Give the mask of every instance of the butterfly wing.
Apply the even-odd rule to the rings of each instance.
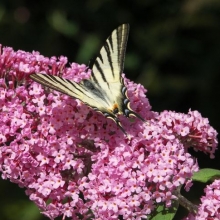
[[[130,101],[127,95],[127,89],[124,84],[124,81],[121,75],[123,71],[124,65],[125,55],[128,36],[129,30],[129,24],[123,24],[113,31],[106,41],[103,47],[101,48],[99,56],[96,59],[92,67],[92,72],[91,79],[101,90],[103,89],[106,94],[105,94],[108,104],[107,106],[113,114],[107,115],[106,116],[116,121],[117,117],[116,118],[115,113],[124,115],[129,118],[132,115],[137,117],[143,121],[145,121],[143,118],[133,111],[130,107]]]
[[[95,109],[101,109],[99,110],[104,112],[106,103],[104,94],[104,90],[99,90],[95,84],[89,80],[82,80],[82,82],[78,83],[75,82],[61,77],[45,74],[31,74],[30,77],[35,81],[43,85],[60,92],[74,98],[76,98],[80,100],[91,107]]]
[[[92,67],[92,72],[91,79],[97,86],[100,90],[104,90],[106,101],[106,106],[114,115],[114,112],[123,114],[122,107],[122,103],[123,97],[122,90],[123,86],[121,75],[123,70],[124,64],[124,60],[128,35],[129,29],[129,24],[123,24],[113,31],[106,41],[103,47],[101,48],[100,53],[97,57]],[[109,115],[110,118],[115,119],[115,115],[111,117],[113,115]]]

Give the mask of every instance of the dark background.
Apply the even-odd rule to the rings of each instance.
[[[130,32],[126,56],[125,69],[126,77],[143,84],[148,91],[147,95],[154,111],[172,110],[178,112],[187,113],[189,109],[196,110],[209,119],[211,125],[218,131],[220,130],[219,116],[220,108],[219,98],[220,92],[220,0],[199,0],[195,1],[189,0],[176,1],[156,0],[138,0],[134,1],[124,0],[119,1],[113,0],[51,0],[43,1],[1,0],[0,5],[0,43],[4,46],[10,46],[15,50],[38,51],[45,56],[58,56],[63,55],[68,57],[69,62],[74,62],[88,64],[90,59],[94,57],[106,39],[117,26],[123,23],[130,23]],[[39,212],[35,205],[31,203],[25,195],[24,190],[8,181],[0,180],[0,219],[9,220],[40,220],[45,219]],[[198,159],[199,165],[203,167],[220,168],[219,161],[220,157],[218,151],[214,160],[210,160],[208,155],[197,152],[192,152]],[[190,196],[202,193],[202,187],[195,186]],[[175,219],[180,219],[181,213],[180,211]],[[201,190],[195,192],[195,188]]]

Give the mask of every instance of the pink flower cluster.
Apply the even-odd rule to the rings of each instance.
[[[187,220],[202,220],[206,219],[215,220],[219,220],[220,218],[220,180],[218,179],[219,180],[215,180],[212,184],[207,186],[205,189],[205,193],[206,195],[201,198],[201,204],[199,207],[198,212],[196,215],[196,216],[192,214],[188,214],[190,215],[184,219]]]
[[[205,190],[206,195],[201,198],[201,201],[202,203],[199,208],[198,214],[196,219],[200,220],[203,219],[211,219],[216,220],[220,219],[220,180],[215,180],[210,186],[209,184]]]
[[[78,100],[69,97],[43,87],[28,78],[31,73],[44,73],[64,76],[77,82],[90,77],[90,72],[85,66],[74,63],[66,68],[67,61],[66,57],[54,58],[46,58],[36,52],[30,53],[19,51],[15,52],[10,48],[1,48],[0,61],[0,147],[0,169],[3,179],[8,179],[22,187],[26,187],[26,193],[31,200],[35,202],[45,215],[52,219],[61,215],[76,219],[80,216],[85,218],[104,219],[116,219],[120,216],[124,219],[140,219],[151,213],[160,203],[165,203],[168,208],[176,198],[173,193],[179,186],[185,184],[190,187],[190,178],[198,169],[197,163],[187,151],[189,147],[209,153],[212,158],[217,146],[216,132],[197,111],[190,111],[186,114],[165,111],[160,114],[152,112],[148,100],[145,96],[146,91],[142,86],[125,79],[125,83],[127,87],[132,109],[146,119],[146,124],[137,118],[131,119],[120,116],[122,124],[128,134],[127,138],[113,121],[105,118],[102,114],[96,112]]]

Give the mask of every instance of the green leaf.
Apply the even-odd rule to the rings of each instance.
[[[212,180],[220,178],[220,170],[215,169],[205,168],[206,169],[201,169],[201,170],[195,173],[194,174],[192,178],[193,181],[196,181],[205,183],[209,181],[214,181]]]
[[[155,212],[150,215],[148,219],[153,220],[172,220],[174,217],[176,213],[177,209],[179,205],[180,204],[176,201],[174,202],[173,203],[172,208],[167,208],[163,205],[159,205],[155,211]]]

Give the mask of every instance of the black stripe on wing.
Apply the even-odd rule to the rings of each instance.
[[[129,24],[124,24],[120,26],[119,26],[117,30],[116,28],[117,33],[117,37],[118,45],[117,43],[118,57],[118,61],[120,69],[120,74],[121,74],[124,68],[124,64],[126,48],[128,38],[129,30]]]
[[[104,91],[100,91],[94,83],[89,80],[83,80],[79,83],[76,83],[67,79],[65,79],[61,77],[51,75],[43,74],[33,74],[29,76],[33,79],[33,80],[50,88],[58,91],[64,94],[71,96],[71,97],[79,99],[84,102],[93,108],[97,106],[91,104],[91,102],[96,102],[98,98],[104,101],[107,105],[109,104],[106,98],[107,96],[108,95]],[[90,100],[90,103],[87,101],[86,103],[82,96]]]
[[[82,80],[82,81],[79,85],[91,95],[89,96],[84,93],[84,95],[85,95],[90,98],[94,100],[95,100],[94,98],[98,97],[99,98],[103,100],[107,104],[109,104],[107,99],[107,95],[105,91],[104,90],[100,91],[97,87],[97,84],[94,84],[92,81],[88,80],[84,79],[86,80]],[[95,94],[95,97],[94,96]]]
[[[105,49],[106,57],[107,57],[107,61],[110,67],[113,77],[115,77],[114,68],[113,64],[114,66],[114,64],[117,65],[115,64],[119,65],[116,63],[117,64],[113,63],[112,55],[113,57],[115,53],[112,40],[112,34],[107,40],[105,43],[103,48],[101,49]],[[118,44],[118,40],[117,42],[114,42],[114,44]],[[107,64],[103,62],[104,66],[105,65]],[[101,56],[102,56],[101,52],[100,55]],[[110,43],[110,48],[109,46]]]
[[[74,83],[73,83],[69,80],[56,76],[45,74],[32,74],[31,73],[30,78],[39,83],[52,89],[56,90],[60,92],[68,95],[72,97],[76,97],[77,93],[73,90],[77,90],[83,93],[83,91],[76,87]],[[71,88],[70,86],[71,84]]]
[[[100,74],[103,81],[106,82],[108,81],[106,80],[104,72],[102,68],[101,67],[100,63],[98,61],[99,56],[102,56],[100,55],[99,55],[96,60],[93,66],[95,66]],[[92,71],[91,76],[92,79],[98,84],[99,84],[99,82],[96,77],[97,71],[95,75],[94,71]]]
[[[100,85],[101,85],[102,82],[109,83],[114,82],[118,80],[121,80],[121,74],[123,70],[124,62],[124,58],[125,54],[128,35],[129,29],[129,25],[127,24],[123,24],[113,31],[112,33],[107,39],[103,47],[101,48],[100,53],[97,57],[92,67],[90,66],[92,69],[91,80]],[[111,74],[110,76],[109,72],[110,70]]]

